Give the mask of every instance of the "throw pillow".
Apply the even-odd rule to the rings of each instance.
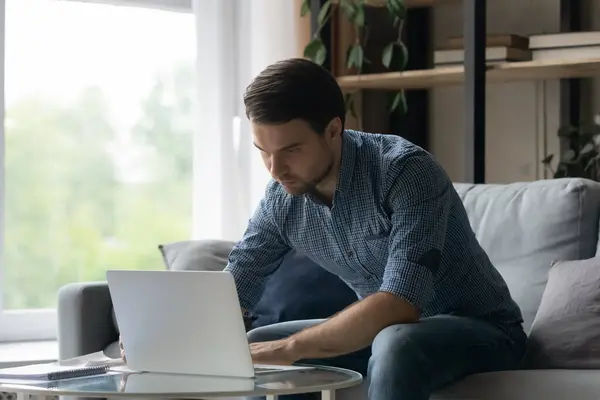
[[[342,310],[357,301],[357,295],[338,277],[327,271],[303,254],[292,251],[286,255],[280,266],[271,276],[267,282],[262,296],[255,308],[254,313],[255,319],[251,327],[255,328],[275,323],[296,320],[327,318]]]
[[[527,367],[542,369],[596,369],[600,368],[600,258],[596,257],[591,259],[571,261],[561,261],[553,263],[549,273],[548,281],[530,331],[528,351],[525,361]]]
[[[207,271],[222,271],[227,264],[228,260],[228,256],[234,244],[233,242],[221,240],[194,240],[190,241],[181,241],[168,244],[162,244],[158,246],[163,258],[165,265],[168,270],[181,271],[200,270]]]

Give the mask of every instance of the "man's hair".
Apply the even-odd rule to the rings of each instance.
[[[253,122],[260,124],[280,124],[288,122],[294,119],[301,119],[305,121],[319,134],[323,134],[328,123],[335,117],[339,117],[343,125],[345,121],[345,104],[342,92],[335,78],[324,68],[310,60],[299,58],[293,58],[277,62],[264,69],[251,83],[247,88],[244,97],[247,117]]]

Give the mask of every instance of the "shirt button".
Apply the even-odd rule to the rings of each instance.
[[[354,251],[352,250],[348,250],[347,254],[349,257],[353,257],[354,255]]]

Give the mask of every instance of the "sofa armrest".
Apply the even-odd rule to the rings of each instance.
[[[108,286],[106,282],[85,282],[68,284],[60,288],[58,295],[58,336],[59,356],[61,360],[103,350],[111,343],[119,339],[112,317],[112,303]]]

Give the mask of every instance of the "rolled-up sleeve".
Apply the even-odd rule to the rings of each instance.
[[[233,248],[229,256],[228,263],[224,269],[233,275],[242,308],[252,310],[262,296],[267,278],[278,268],[286,254],[290,251],[290,247],[286,243],[275,223],[271,211],[271,205],[268,199],[264,197],[259,204],[249,222],[244,234],[241,239]]]
[[[415,155],[390,168],[386,204],[391,213],[392,229],[390,233],[389,254],[380,291],[388,292],[398,296],[423,311],[433,296],[433,279],[440,266],[445,240],[451,204],[452,183],[444,171],[433,158],[427,155]]]

